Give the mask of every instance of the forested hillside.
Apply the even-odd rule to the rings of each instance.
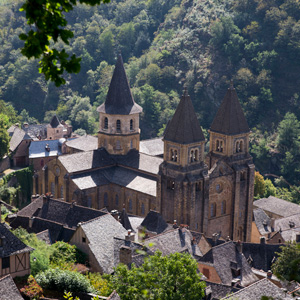
[[[75,130],[81,128],[92,134],[98,130],[96,107],[104,101],[118,51],[122,53],[135,100],[144,107],[141,125],[142,138],[154,137],[162,133],[165,125],[174,112],[185,84],[187,86],[202,126],[208,129],[232,78],[253,133],[252,150],[256,164],[261,172],[283,175],[293,184],[299,183],[299,143],[300,128],[299,124],[300,68],[300,2],[296,0],[152,0],[114,0],[109,4],[92,7],[80,5],[68,14],[69,27],[75,35],[68,47],[60,41],[59,46],[82,57],[80,74],[74,75],[66,74],[67,84],[59,88],[45,81],[42,75],[38,73],[37,62],[33,60],[29,61],[20,54],[22,43],[17,36],[24,31],[26,21],[19,8],[22,4],[22,0],[1,0],[0,5],[0,99],[11,103],[20,112],[25,109],[39,121],[48,120],[55,111],[61,119],[68,120]],[[281,141],[280,130],[282,134],[289,141]],[[22,111],[23,120],[29,116]]]

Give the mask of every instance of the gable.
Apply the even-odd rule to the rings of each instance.
[[[234,172],[234,170],[227,164],[223,161],[218,161],[209,171],[209,176],[212,180],[212,178],[217,178],[223,176],[232,175]]]

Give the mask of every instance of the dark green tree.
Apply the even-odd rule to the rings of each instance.
[[[133,265],[130,271],[126,266],[122,264],[118,266],[112,279],[113,286],[123,300],[148,299],[175,300],[190,299],[188,300],[201,299],[204,295],[205,283],[201,281],[200,274],[197,273],[197,263],[188,253],[177,253],[164,256],[158,251],[154,256],[147,257],[143,265],[139,269]]]

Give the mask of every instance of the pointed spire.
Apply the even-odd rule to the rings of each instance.
[[[132,230],[133,232],[133,228],[132,227],[128,216],[124,205],[123,204],[123,209],[120,215],[120,222],[125,229],[128,230]]]
[[[195,113],[194,108],[189,95],[187,88],[185,88],[179,104],[172,119],[168,124],[164,136],[164,140],[172,141],[181,144],[187,144],[206,140],[205,139],[202,130]]]
[[[60,122],[57,116],[55,115],[54,115],[51,120],[50,123],[51,127],[54,128],[58,127],[61,123]]]
[[[137,113],[142,113],[142,108],[137,104],[136,104],[132,96],[130,88],[123,63],[121,54],[119,54],[115,67],[111,82],[109,88],[105,103],[98,107],[97,111],[102,112],[109,114],[116,114],[125,115]]]
[[[235,89],[233,85],[233,81],[231,79],[230,85],[217,113],[215,117],[211,126],[210,130],[215,132],[227,135],[235,135],[243,133],[247,133],[251,131],[250,130],[246,119],[240,103]]]

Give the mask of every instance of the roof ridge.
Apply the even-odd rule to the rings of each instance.
[[[85,225],[86,225],[86,224],[101,218],[101,217],[105,217],[105,216],[109,215],[113,218],[110,213],[108,213],[102,212],[105,214],[102,215],[87,221],[83,222],[81,222],[77,223],[81,225],[79,226]]]

